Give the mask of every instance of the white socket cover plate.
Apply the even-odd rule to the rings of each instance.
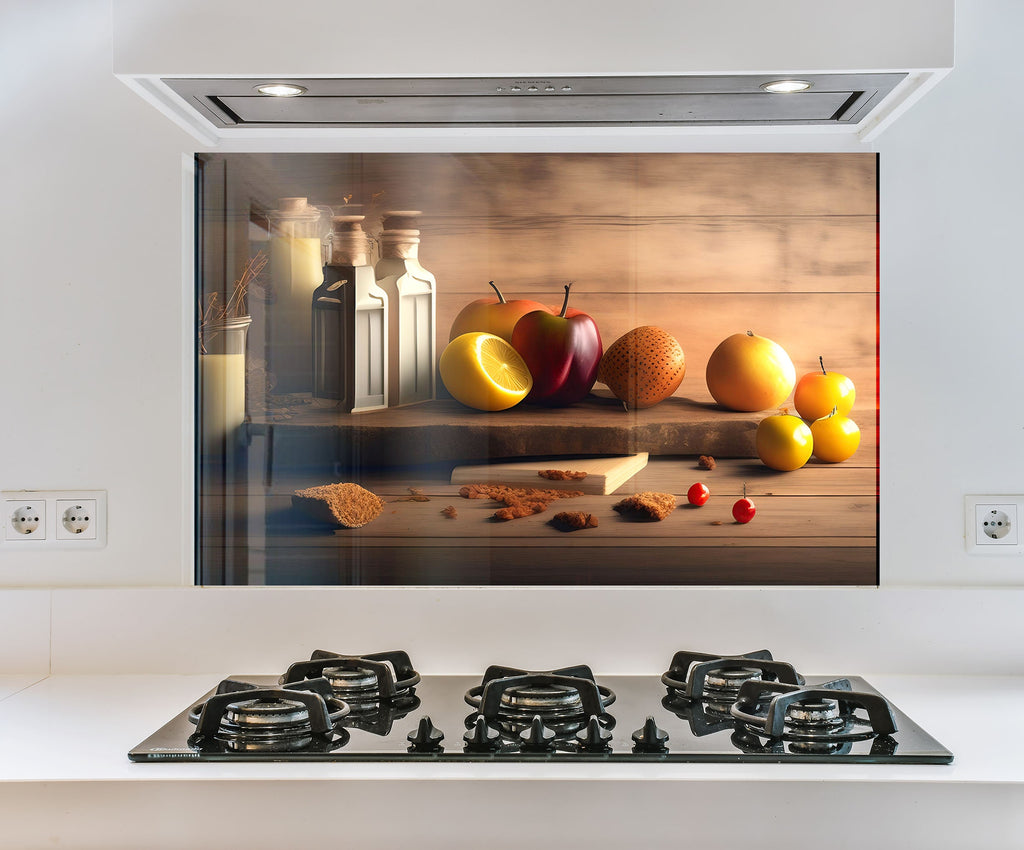
[[[981,495],[983,496],[965,496],[965,518],[964,537],[967,552],[972,555],[1009,556],[1024,554],[1024,538],[1019,531],[1019,524],[1024,515],[1024,495]],[[993,511],[1005,513],[1009,522],[1009,531],[1001,537],[994,538],[985,534],[983,523]]]
[[[45,537],[26,539],[20,535],[6,533],[10,515],[4,514],[5,533],[0,536],[0,547],[18,549],[23,551],[49,549],[80,550],[106,547],[107,534],[107,492],[103,490],[0,490],[0,503],[5,511],[10,507],[12,513],[20,501],[43,505],[45,512],[41,525],[45,528]],[[94,516],[90,520],[88,533],[76,534],[68,532],[62,522],[63,511],[69,506],[84,501],[95,506]]]
[[[43,542],[46,538],[46,505],[44,500],[25,498],[16,499],[6,498],[0,502],[4,527],[0,539],[14,543],[31,542]]]

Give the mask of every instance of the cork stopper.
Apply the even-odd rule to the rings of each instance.
[[[305,233],[307,226],[312,227],[320,220],[321,210],[315,206],[309,204],[306,197],[279,198],[277,210],[267,210],[268,219],[282,231],[288,235],[317,235],[313,231]],[[302,232],[293,233],[290,225],[297,225]]]
[[[331,220],[332,233],[358,232],[362,234],[362,223],[365,219],[365,215],[334,215]]]
[[[278,199],[278,211],[287,214],[304,213],[308,207],[308,199],[305,197],[291,197]]]
[[[404,211],[388,211],[383,214],[382,219],[382,227],[384,231],[399,230],[414,231],[418,233],[417,229],[419,225],[418,218],[422,215],[422,211],[412,210],[406,210]]]
[[[331,218],[330,251],[330,265],[339,265],[363,266],[368,264],[368,256],[369,244],[367,235],[362,229],[362,223],[366,217],[362,215],[336,215]]]
[[[419,230],[385,230],[381,235],[381,254],[383,259],[418,259],[418,247],[420,243]]]

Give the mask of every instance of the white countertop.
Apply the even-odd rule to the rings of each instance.
[[[1018,724],[1024,711],[1024,677],[965,677],[866,675],[867,680],[955,754],[952,765],[897,765],[645,763],[433,763],[229,762],[131,763],[125,754],[133,747],[227,676],[207,674],[168,676],[54,675],[32,684],[30,677],[0,677],[0,694],[7,683],[23,688],[0,704],[0,781],[171,781],[247,779],[277,780],[446,779],[676,780],[681,781],[719,780],[871,782],[988,783],[1024,783],[1024,737],[1004,734],[1005,717]],[[974,719],[968,726],[958,722],[959,716]],[[62,729],[64,734],[46,735],[48,729]]]
[[[883,821],[930,839],[930,848],[978,846],[1020,848],[1024,841],[1024,736],[1014,735],[1024,711],[1024,677],[864,675],[867,680],[955,754],[952,765],[524,763],[223,763],[131,763],[126,752],[223,678],[212,674],[165,676],[113,675],[56,675],[33,682],[31,676],[0,678],[0,740],[0,847],[137,847],[139,829],[161,822],[160,838],[147,837],[148,847],[172,847],[216,837],[224,846],[271,847],[273,839],[328,835],[291,818],[267,819],[266,813],[290,805],[345,812],[347,834],[359,839],[359,847],[392,847],[415,834],[420,848],[463,846],[454,820],[489,828],[496,817],[503,826],[488,842],[488,847],[519,847],[508,819],[556,818],[566,804],[576,814],[592,812],[594,827],[564,825],[549,833],[552,843],[585,837],[591,847],[613,847],[642,837],[644,848],[675,847],[684,832],[708,848],[736,846],[705,823],[708,812],[736,825],[730,811],[742,801],[742,821],[763,848],[793,846],[789,818],[817,829],[835,830],[836,819],[863,805],[847,844],[839,836],[831,847],[852,847],[870,837],[874,847],[890,847]],[[759,830],[774,820],[782,828],[778,844]],[[55,806],[65,814],[52,823],[43,816]],[[698,818],[683,828],[680,818]]]
[[[37,674],[0,675],[0,701],[4,700],[16,694],[34,684],[41,681],[47,677],[45,673]]]

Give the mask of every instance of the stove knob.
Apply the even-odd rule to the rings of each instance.
[[[445,735],[434,726],[429,716],[424,716],[419,722],[417,729],[406,737],[410,743],[409,752],[439,752],[443,750],[441,743]]]
[[[612,737],[612,733],[601,725],[597,715],[591,715],[586,728],[577,732],[576,737],[581,750],[589,752],[602,752],[610,749],[609,741]]]
[[[634,751],[654,753],[661,752],[667,752],[668,748],[666,743],[669,738],[668,734],[658,727],[653,717],[649,716],[642,728],[637,730],[631,735],[635,744]]]
[[[465,749],[470,752],[488,752],[497,750],[500,745],[500,735],[498,731],[488,726],[485,718],[481,715],[477,715],[473,727],[464,735]]]
[[[545,725],[540,715],[535,715],[529,728],[524,730],[519,734],[522,742],[522,751],[527,752],[543,752],[554,748],[555,733]]]

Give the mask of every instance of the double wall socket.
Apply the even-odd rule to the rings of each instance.
[[[0,545],[34,550],[53,548],[81,549],[86,548],[101,548],[106,545],[107,525],[107,491],[0,491],[0,516],[4,524]]]
[[[980,555],[1024,555],[1024,536],[1018,527],[1024,519],[1024,496],[1001,495],[997,496],[965,496],[965,542],[968,553]]]

